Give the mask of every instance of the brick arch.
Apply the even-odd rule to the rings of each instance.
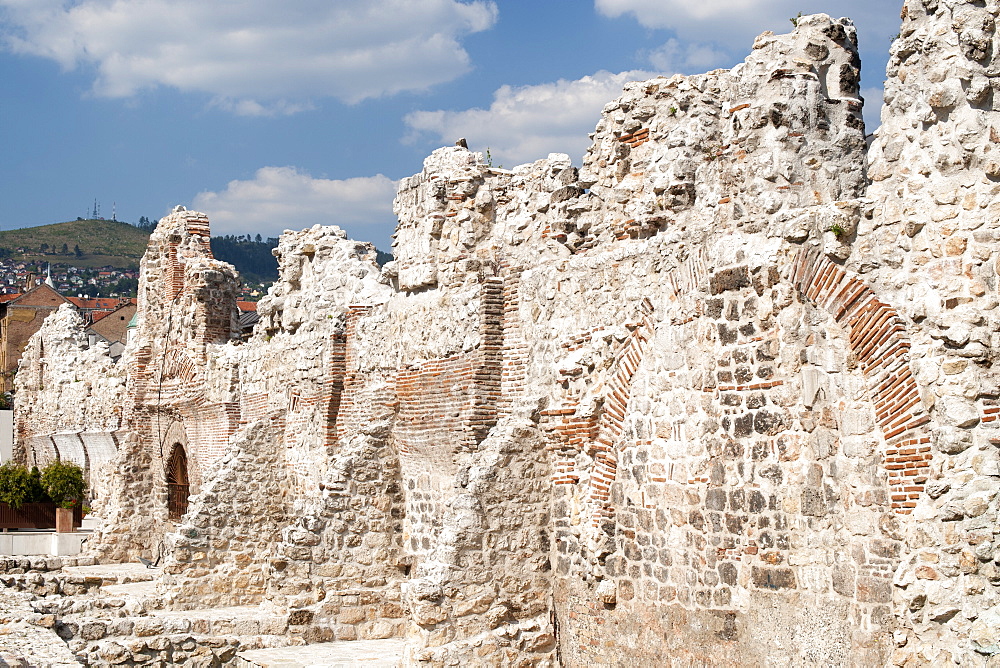
[[[552,483],[556,485],[577,484],[581,477],[576,469],[578,455],[583,449],[594,457],[587,498],[592,507],[591,526],[598,527],[602,518],[613,516],[614,511],[610,499],[610,490],[617,477],[617,464],[627,406],[631,397],[633,379],[653,339],[656,328],[653,302],[644,297],[638,322],[628,323],[630,335],[614,353],[611,369],[611,379],[602,397],[603,409],[597,417],[577,415],[578,401],[565,398],[562,405],[542,412],[544,428],[552,435],[554,441],[550,446],[553,463]],[[667,288],[667,299],[678,306],[678,314],[668,324],[679,325],[692,321],[699,311],[697,302],[688,298],[708,274],[708,261],[704,250],[700,249],[686,258],[676,267],[665,274],[663,283]],[[572,351],[602,327],[565,341],[561,347]]]
[[[168,380],[181,382],[190,390],[200,392],[204,381],[204,377],[200,366],[186,353],[172,348],[164,354],[164,359],[160,378],[164,381]]]
[[[910,342],[904,322],[893,307],[881,301],[867,284],[830,260],[818,250],[798,252],[791,269],[791,282],[808,301],[828,312],[840,326],[848,330],[851,349],[872,392],[877,422],[885,441],[883,463],[888,472],[892,507],[897,513],[906,514],[911,512],[924,489],[932,456],[927,423],[931,420],[923,405],[909,359]]]
[[[655,327],[652,304],[648,299],[644,299],[642,305],[642,316],[615,355],[612,374],[601,413],[596,426],[597,435],[591,445],[594,455],[593,471],[590,483],[590,499],[594,507],[592,525],[597,527],[602,517],[610,513],[610,488],[617,476],[618,446],[623,429],[627,407],[631,394],[632,381],[653,336]]]

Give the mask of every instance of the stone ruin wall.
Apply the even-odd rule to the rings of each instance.
[[[140,266],[139,323],[119,364],[113,364],[104,345],[89,347],[82,320],[62,308],[30,342],[17,381],[17,443],[28,463],[44,463],[57,457],[74,461],[87,469],[96,509],[107,519],[99,550],[108,559],[128,559],[139,555],[157,557],[164,532],[169,530],[166,508],[165,465],[175,442],[186,448],[193,489],[202,483],[201,471],[223,454],[238,417],[232,379],[235,370],[214,350],[234,337],[238,280],[232,266],[213,259],[208,244],[208,217],[178,207],[153,233]],[[116,475],[97,475],[90,465],[95,461],[112,468]]]
[[[400,636],[404,630],[400,594],[401,482],[397,460],[387,442],[386,401],[376,386],[356,392],[356,359],[350,341],[359,313],[388,298],[389,288],[379,281],[372,246],[346,240],[339,228],[319,227],[283,236],[277,251],[282,280],[257,307],[262,321],[252,342],[231,349],[239,367],[240,425],[208,488],[192,500],[192,510],[173,537],[167,579],[175,606],[268,602],[292,610],[292,632],[313,640]]]
[[[866,152],[854,28],[849,21],[803,16],[791,35],[762,34],[746,62],[729,71],[633,83],[604,110],[581,170],[560,154],[510,170],[493,169],[464,148],[438,149],[399,187],[395,261],[378,272],[367,249],[330,227],[285,234],[278,252],[282,278],[260,307],[262,321],[247,345],[224,344],[223,314],[228,287],[189,291],[184,334],[161,330],[178,309],[161,286],[181,275],[175,267],[145,273],[149,335],[132,355],[150,368],[178,353],[203,362],[190,377],[173,361],[160,376],[173,384],[166,400],[128,366],[125,406],[137,416],[173,414],[186,430],[213,423],[212,462],[198,460],[200,491],[170,545],[164,586],[177,606],[259,602],[288,610],[291,633],[309,641],[407,635],[409,662],[482,664],[687,663],[983,664],[1000,649],[997,530],[1000,385],[992,367],[998,342],[996,156],[1000,119],[993,107],[996,3],[906,0],[900,37],[893,46],[882,127]],[[137,530],[163,516],[148,416],[128,441],[148,457],[123,459],[109,495],[144,492],[151,519],[113,519],[106,556],[154,549]],[[46,374],[60,366],[46,337],[73,339],[53,327],[25,359]],[[48,401],[58,385],[40,381],[20,394]],[[69,416],[54,429],[78,430],[90,417]]]
[[[17,378],[17,391],[30,400],[15,403],[16,446],[15,459],[40,468],[57,459],[76,463],[82,467],[90,483],[91,505],[99,511],[109,494],[119,443],[127,436],[122,430],[122,401],[125,395],[125,379],[120,366],[113,364],[106,344],[101,341],[90,347],[82,317],[69,305],[64,305],[44,321],[38,335],[29,339]]]

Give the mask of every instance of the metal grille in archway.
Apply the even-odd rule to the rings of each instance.
[[[168,462],[166,479],[168,495],[168,517],[172,520],[179,520],[186,513],[188,505],[189,486],[186,455],[183,446],[178,443],[174,445]]]

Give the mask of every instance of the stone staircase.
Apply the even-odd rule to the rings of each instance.
[[[385,602],[383,591],[356,590],[330,594],[320,606],[288,612],[264,605],[208,608],[193,610],[168,610],[155,585],[160,570],[127,565],[69,567],[58,571],[0,575],[13,593],[33,600],[22,616],[25,624],[62,639],[64,646],[82,665],[279,666],[372,666],[383,668],[402,665],[403,647],[403,614],[396,604]],[[398,614],[400,618],[380,619],[377,613]]]
[[[78,658],[90,664],[119,663],[126,665],[219,665],[225,665],[233,659],[238,649],[259,649],[286,645],[291,641],[287,635],[287,615],[269,614],[260,608],[244,606],[186,611],[164,610],[149,606],[138,606],[134,600],[123,606],[117,604],[123,599],[113,596],[99,596],[86,600],[74,601],[68,613],[53,617],[53,628]],[[44,610],[45,601],[35,606]],[[154,599],[148,602],[155,605],[159,602]]]

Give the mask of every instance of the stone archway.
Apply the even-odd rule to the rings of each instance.
[[[171,453],[166,466],[166,479],[168,503],[168,519],[175,521],[180,520],[187,511],[189,494],[190,490],[187,463],[187,457],[183,445],[176,443],[171,447]]]

